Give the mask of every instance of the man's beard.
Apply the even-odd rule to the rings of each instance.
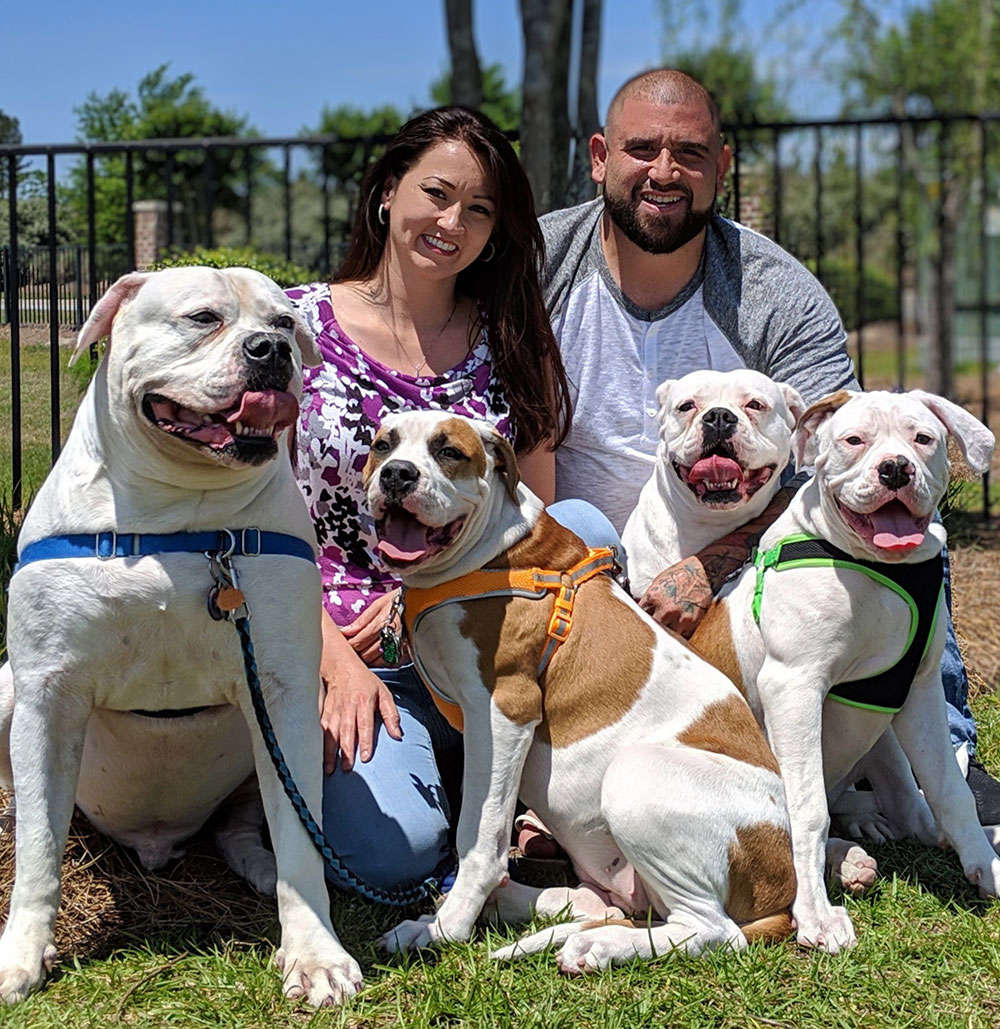
[[[631,195],[624,196],[605,192],[604,199],[606,209],[613,223],[637,246],[650,254],[665,254],[674,252],[698,235],[708,223],[714,213],[715,197],[705,211],[693,210],[691,194],[686,192],[687,210],[684,218],[679,221],[667,219],[649,219],[646,224],[641,221],[637,204]],[[684,203],[683,199],[676,203]]]

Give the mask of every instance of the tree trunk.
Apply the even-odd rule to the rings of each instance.
[[[536,210],[539,214],[549,211],[558,204],[567,166],[567,154],[556,150],[559,136],[565,140],[566,134],[556,126],[557,117],[564,123],[569,119],[564,107],[558,117],[555,108],[556,83],[565,83],[568,78],[569,46],[559,47],[565,26],[569,21],[571,0],[520,0],[524,47],[523,102],[520,138],[522,162],[533,190]],[[559,63],[561,51],[563,64]]]
[[[452,102],[476,109],[481,107],[483,100],[482,74],[473,33],[472,0],[445,0],[446,21],[451,64],[451,88]]]
[[[579,79],[577,93],[577,115],[575,133],[575,150],[565,200],[567,207],[595,198],[596,188],[590,176],[591,166],[589,152],[589,138],[600,129],[596,84],[600,36],[602,0],[583,0]]]

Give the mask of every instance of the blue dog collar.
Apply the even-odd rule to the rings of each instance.
[[[264,531],[252,528],[160,534],[141,534],[110,531],[93,534],[68,534],[46,537],[27,545],[22,552],[14,571],[36,561],[64,558],[94,557],[104,560],[170,553],[200,553],[239,556],[280,555],[297,557],[315,563],[315,557],[311,545],[301,538],[283,533]]]

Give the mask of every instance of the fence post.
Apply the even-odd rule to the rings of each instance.
[[[82,258],[83,247],[78,244],[74,249],[74,271],[75,293],[75,328],[79,329],[84,324],[83,289]]]
[[[8,314],[8,308],[9,274],[8,270],[9,258],[9,249],[7,245],[2,245],[0,248],[0,286],[2,286],[2,298],[3,302],[0,308],[0,324],[5,324],[9,321]]]

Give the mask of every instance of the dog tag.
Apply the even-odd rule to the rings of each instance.
[[[399,660],[400,640],[398,633],[393,629],[391,625],[386,624],[381,628],[379,636],[379,644],[382,657],[386,664],[392,666],[396,664]]]
[[[210,591],[207,598],[207,605],[210,616],[216,621],[225,619],[230,612],[237,610],[244,604],[245,598],[241,590],[233,587],[220,587],[216,586]]]
[[[236,610],[244,604],[245,600],[243,592],[237,588],[231,587],[221,587],[216,591],[215,598],[215,602],[220,611],[227,613]]]

